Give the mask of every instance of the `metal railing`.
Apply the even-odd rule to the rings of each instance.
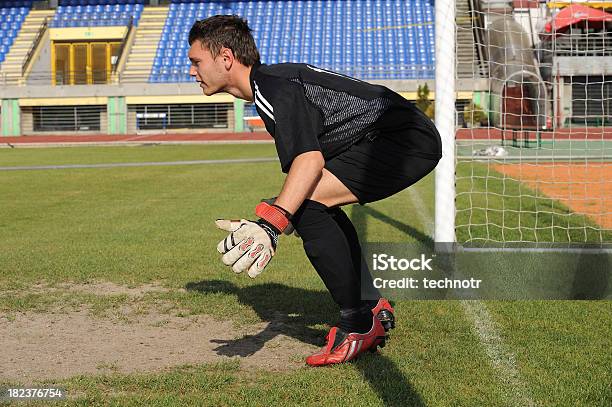
[[[58,69],[55,73],[55,77],[50,71],[40,72],[32,72],[27,78],[22,85],[52,85],[55,78],[55,85],[57,86],[76,85],[104,85],[113,83],[112,78],[111,71],[104,69],[97,69],[73,70],[75,71]]]
[[[168,72],[163,74],[160,80],[150,80],[150,73],[146,73],[136,76],[130,76],[129,81],[116,76],[116,82],[113,78],[117,72],[115,64],[110,71],[102,70],[92,70],[74,71],[57,69],[55,75],[55,85],[117,84],[128,83],[191,83],[195,80],[187,76],[188,71],[178,67],[167,67]],[[368,81],[373,80],[417,80],[421,81],[434,79],[435,69],[434,65],[422,65],[418,64],[406,65],[395,64],[393,65],[339,65],[331,66],[319,65],[320,68]],[[54,78],[51,72],[33,72],[28,76],[27,85],[38,85],[51,84]],[[0,76],[0,83],[8,83],[9,79]],[[25,81],[21,85],[26,85]],[[161,68],[162,73],[164,68]]]
[[[488,76],[488,51],[486,42],[487,38],[485,27],[484,14],[480,0],[469,0],[470,11],[473,23],[473,28],[479,60],[480,73],[484,76]]]
[[[133,19],[133,15],[132,17],[131,15],[126,34],[121,43],[121,44],[117,57],[117,61],[112,67],[112,73],[115,74],[119,65],[119,61],[120,61],[122,57],[131,33],[134,28]]]
[[[555,56],[612,56],[612,31],[608,32],[574,33],[570,32],[561,34],[557,34],[556,38],[544,42],[544,46],[548,51],[552,51]]]
[[[230,112],[233,105],[230,103],[215,103],[203,104],[178,104],[156,105],[128,105],[128,112],[131,112],[129,120],[135,120],[136,131],[161,129],[165,130],[178,129],[228,129],[230,126]]]
[[[101,130],[103,116],[106,114],[106,106],[102,105],[91,105],[89,106],[36,106],[26,109],[25,113],[28,117],[32,132],[55,132],[59,131],[74,132],[95,132]]]
[[[24,76],[28,66],[30,62],[46,31],[48,27],[48,18],[45,18],[39,29],[33,42],[26,56],[22,65],[21,75]]]

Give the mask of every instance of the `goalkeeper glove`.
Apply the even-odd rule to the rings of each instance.
[[[256,215],[261,218],[256,222],[242,219],[238,221],[232,220],[220,219],[215,222],[217,227],[231,233],[217,245],[217,249],[222,255],[222,262],[231,267],[236,274],[248,270],[247,274],[253,279],[263,271],[275,253],[279,235],[287,228],[291,215],[287,211],[280,207],[262,202],[256,206]]]

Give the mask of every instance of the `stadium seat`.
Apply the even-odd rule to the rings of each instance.
[[[131,18],[137,26],[143,9],[143,0],[134,1],[116,0],[65,0],[60,2],[60,7],[57,8],[56,13],[51,25],[56,27],[63,26],[86,26],[93,25],[97,26],[116,25],[128,25]]]
[[[210,1],[172,0],[159,44],[155,65],[162,64],[171,68],[181,67],[186,63],[187,43],[190,24],[183,24],[185,20],[202,19],[215,14],[238,14],[248,19],[264,63],[287,62],[306,62],[344,72],[356,72],[365,79],[387,78],[392,79],[431,78],[433,73],[434,28],[429,23],[434,20],[433,3],[429,0],[354,0],[342,2],[324,1],[271,0],[265,1]],[[170,70],[151,73],[151,80],[172,81],[188,81],[192,79],[182,71]],[[400,27],[392,29],[381,29],[384,27]]]
[[[32,0],[19,0],[17,1],[4,1],[0,2],[0,63],[3,62],[20,30],[22,24],[32,5]]]

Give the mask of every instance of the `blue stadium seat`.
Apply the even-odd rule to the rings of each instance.
[[[143,9],[143,1],[141,0],[130,2],[130,4],[123,4],[126,0],[62,0],[57,10],[54,19],[51,23],[52,26],[74,26],[127,25],[132,18],[134,23],[137,26]]]
[[[365,79],[387,78],[392,79],[431,78],[433,74],[434,27],[430,24],[434,18],[433,3],[429,0],[351,0],[338,3],[330,0],[308,1],[288,0],[218,1],[172,0],[168,15],[158,47],[155,65],[162,65],[162,59],[173,67],[187,65],[188,35],[190,24],[184,24],[185,20],[202,19],[214,14],[238,14],[248,19],[264,63],[272,63],[290,61],[311,63],[343,72],[356,72]],[[191,81],[186,70],[181,73],[174,71],[160,71],[158,76],[152,73],[151,80],[172,81]]]
[[[17,0],[15,1],[4,1],[0,2],[0,63],[2,63],[7,55],[14,40],[18,34],[22,24],[32,5],[32,0]]]

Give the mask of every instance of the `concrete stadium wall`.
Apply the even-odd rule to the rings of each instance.
[[[40,49],[36,58],[32,63],[32,67],[27,77],[26,81],[27,85],[51,85],[51,45],[49,41],[45,41],[40,45]]]
[[[0,96],[3,101],[16,100],[17,104],[5,102],[4,106],[13,106],[20,110],[21,123],[11,124],[5,120],[10,129],[3,129],[1,134],[5,136],[23,134],[41,134],[33,131],[32,106],[106,105],[107,109],[101,118],[99,133],[110,134],[133,134],[137,132],[135,114],[127,108],[132,105],[151,105],[219,103],[232,103],[233,107],[228,112],[228,130],[238,132],[244,131],[243,115],[244,103],[228,94],[205,96],[195,83],[174,83],[170,84],[148,83],[136,83],[97,85],[69,85],[57,86],[37,83],[32,85],[3,87]],[[417,90],[420,85],[427,84],[431,90],[436,88],[433,81],[396,80],[392,81],[370,81],[374,83],[384,85],[396,91],[409,100],[416,100]],[[458,93],[458,100],[471,100],[476,87],[484,90],[488,89],[488,81],[482,80],[477,82],[471,81],[458,83],[466,89]],[[45,68],[42,62],[36,66],[36,73],[44,72]],[[197,132],[218,131],[220,129],[198,129]],[[435,94],[431,91],[430,99],[435,100]],[[114,105],[121,99],[120,108]],[[113,116],[113,120],[109,121],[109,114]],[[42,51],[40,59],[44,59]]]

